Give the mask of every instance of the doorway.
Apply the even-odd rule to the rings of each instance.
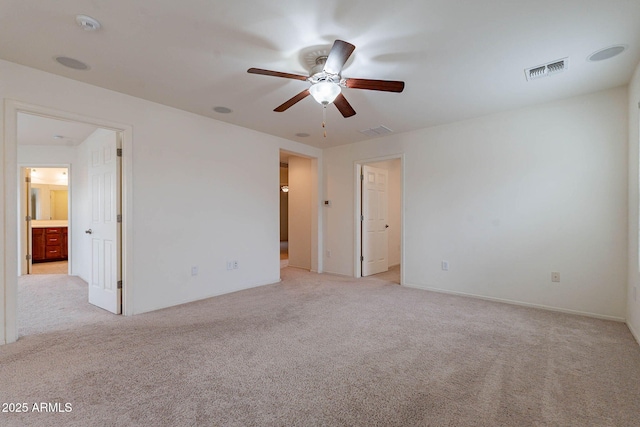
[[[25,210],[19,213],[19,218],[25,218],[21,231],[22,236],[20,248],[21,274],[69,274],[69,244],[68,233],[70,217],[70,196],[69,165],[62,167],[44,167],[37,165],[22,166],[21,169],[20,192],[20,207]]]
[[[19,112],[18,117],[17,138],[19,163],[28,163],[20,168],[22,178],[19,183],[20,203],[19,219],[23,219],[19,249],[22,275],[18,281],[18,289],[20,316],[19,335],[31,330],[49,330],[63,318],[75,318],[80,326],[94,306],[121,315],[122,295],[118,284],[121,279],[120,230],[115,217],[120,215],[121,175],[117,152],[120,135],[115,131],[88,124]],[[72,274],[85,283],[85,289],[70,291],[68,287]],[[82,300],[82,295],[86,294],[83,302],[72,306],[64,303],[72,293],[80,293],[73,301]],[[69,161],[66,167],[53,168],[48,162],[57,160]],[[44,318],[35,314],[47,312],[51,306],[59,307]],[[26,279],[25,275],[41,274],[47,277]],[[73,180],[68,174],[73,164]],[[51,277],[60,274],[67,278]],[[74,269],[69,268],[69,257]],[[35,166],[32,161],[40,162]]]
[[[37,165],[41,166],[64,165],[68,167],[68,176],[72,182],[74,174],[87,177],[82,184],[85,188],[89,186],[88,169],[88,160],[84,166],[77,159],[77,148],[71,139],[62,134],[49,135],[40,139],[40,143],[24,143],[23,138],[19,138],[20,119],[48,119],[70,124],[91,126],[95,129],[101,129],[114,135],[113,139],[118,145],[118,154],[114,148],[113,155],[118,157],[122,170],[121,177],[112,188],[117,190],[118,208],[122,207],[118,219],[121,238],[113,244],[121,250],[121,255],[117,256],[119,273],[113,283],[121,297],[123,314],[133,314],[132,309],[127,302],[132,291],[131,282],[126,280],[130,275],[128,268],[130,255],[127,236],[131,233],[131,223],[127,219],[131,217],[131,180],[132,172],[130,159],[124,160],[131,148],[132,136],[132,129],[130,125],[122,125],[99,119],[92,119],[73,113],[68,113],[10,100],[5,102],[5,149],[10,154],[5,178],[8,190],[6,200],[15,200],[6,204],[7,222],[17,224],[13,231],[7,228],[5,248],[16,255],[8,256],[4,298],[5,326],[1,339],[6,343],[15,342],[18,337],[18,319],[20,315],[18,301],[18,278],[23,274],[22,270],[21,253],[24,245],[20,232],[24,219],[19,212],[24,209],[19,201],[20,188],[18,184],[20,176],[20,166]],[[92,251],[85,248],[79,243],[84,235],[85,224],[79,222],[77,197],[83,187],[74,184],[69,190],[68,256],[71,262],[67,272],[75,276],[62,275],[70,280],[76,276],[91,279],[91,258]],[[88,201],[85,206],[90,215],[92,202]],[[81,273],[82,267],[89,259],[89,268],[85,267],[85,273]],[[84,246],[92,247],[90,242],[86,242]],[[63,160],[66,156],[70,156],[71,160]],[[37,125],[31,129],[41,129]],[[85,155],[91,155],[88,151]]]
[[[403,227],[403,160],[401,155],[386,158],[369,160],[356,163],[355,203],[356,209],[356,240],[355,245],[356,277],[374,276],[399,284],[403,283],[401,267],[402,263]]]
[[[280,268],[284,268],[288,266],[289,257],[288,254],[288,224],[289,226],[288,217],[289,213],[288,208],[288,194],[289,190],[288,169],[288,154],[281,152],[280,155],[280,184],[279,188],[280,210]]]
[[[318,203],[318,159],[309,157],[288,151],[280,150],[280,236],[281,258],[286,256],[286,266],[300,268],[318,273],[320,265],[318,243],[319,214]],[[281,259],[281,268],[285,262]]]

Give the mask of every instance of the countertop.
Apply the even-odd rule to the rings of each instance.
[[[66,220],[32,220],[31,223],[31,227],[34,228],[60,227],[67,227],[68,225],[68,221]]]

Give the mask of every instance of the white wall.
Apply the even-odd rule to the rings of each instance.
[[[289,182],[288,205],[289,212],[288,219],[288,254],[289,256],[288,265],[294,267],[310,270],[312,266],[311,261],[312,229],[311,225],[312,211],[312,172],[310,159],[294,156],[289,157],[289,167],[288,178]]]
[[[279,281],[279,149],[321,159],[323,153],[319,149],[246,129],[4,61],[0,61],[0,96],[3,100],[2,116],[8,99],[91,118],[132,126],[133,143],[124,150],[132,167],[130,203],[131,215],[124,219],[132,230],[128,240],[132,262],[128,265],[130,282],[123,285],[132,289],[127,311],[134,314],[272,282]],[[15,305],[16,259],[17,238],[15,234],[17,163],[16,146],[5,145],[5,133],[3,129],[0,154],[2,158],[0,235],[7,235],[0,253],[0,278],[0,314],[1,330],[0,343],[13,340],[15,313],[10,312]],[[229,272],[226,268],[227,260],[238,260],[240,268]],[[191,266],[199,266],[199,276],[191,277]],[[15,132],[15,125],[5,122],[9,133]],[[321,230],[321,220],[315,224]]]
[[[18,145],[17,149],[18,163],[22,166],[44,166],[59,165],[63,166],[71,163],[76,160],[76,147],[65,146],[61,145]]]
[[[385,161],[370,163],[371,166],[387,170],[388,172],[388,226],[388,260],[389,266],[395,266],[400,264],[401,260],[401,190],[401,159],[393,159]]]
[[[333,200],[333,207],[325,212],[325,248],[335,255],[325,259],[325,271],[353,275],[354,196],[353,161],[405,153],[404,272],[405,285],[468,294],[620,319],[625,318],[627,251],[627,96],[625,87],[433,128],[327,149],[324,154],[325,198]],[[561,272],[561,283],[551,283],[552,271]],[[441,271],[441,260],[450,261],[450,272]]]
[[[639,194],[639,165],[640,113],[639,105],[640,101],[640,64],[639,64],[629,85],[628,96],[629,140],[628,162],[629,167],[628,196],[629,203],[628,228],[628,256],[628,283],[627,306],[627,324],[633,333],[637,341],[640,342],[640,269],[639,260],[640,256],[639,249],[639,205],[640,201]]]

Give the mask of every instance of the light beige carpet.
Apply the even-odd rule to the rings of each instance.
[[[18,315],[19,337],[63,330],[74,329],[79,327],[117,319],[117,317],[88,303],[88,292],[87,283],[75,276],[59,275],[32,274],[20,277],[19,282],[18,303],[19,301]]]
[[[640,398],[640,349],[624,324],[400,287],[375,277],[358,280],[287,268],[282,270],[283,282],[134,317],[100,316],[90,312],[83,326],[71,327],[66,323],[44,332],[24,336],[16,344],[0,347],[0,402],[45,402],[70,403],[71,413],[0,413],[0,425],[121,426],[503,426],[638,426]]]
[[[380,280],[386,281],[397,284],[400,284],[400,265],[397,265],[389,267],[388,271],[374,275],[373,278]]]
[[[49,262],[33,263],[32,266],[31,274],[68,274],[68,261],[52,261],[54,262]]]

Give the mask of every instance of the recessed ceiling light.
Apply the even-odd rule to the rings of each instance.
[[[86,31],[95,31],[101,28],[100,22],[93,18],[89,16],[85,15],[76,15],[76,21],[79,26]]]
[[[73,58],[63,56],[59,56],[54,59],[63,66],[77,70],[88,70],[89,66],[86,64],[80,61]]]
[[[63,139],[64,137],[65,136],[59,135],[53,135],[53,139]]]
[[[625,45],[616,45],[614,46],[608,47],[597,51],[589,56],[586,60],[594,62],[605,60],[621,54],[628,47]]]
[[[221,106],[217,106],[213,108],[214,111],[223,114],[227,114],[232,112],[232,110],[226,107]]]
[[[308,133],[299,132],[301,133],[296,133],[295,136],[303,138],[305,137],[309,137],[311,135]]]

